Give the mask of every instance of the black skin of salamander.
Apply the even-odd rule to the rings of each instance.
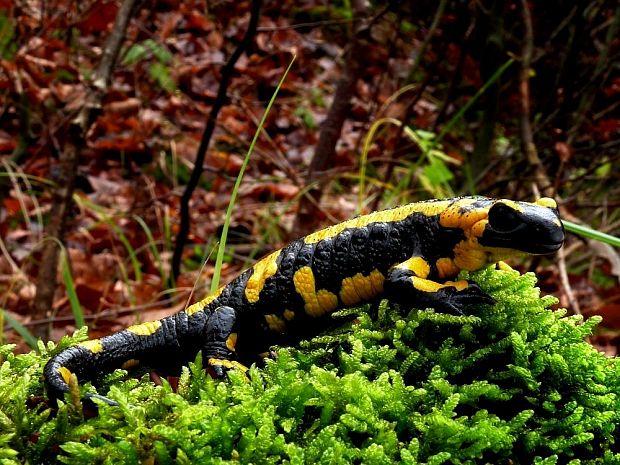
[[[416,212],[399,221],[383,221],[343,230],[336,235],[314,243],[307,243],[301,238],[284,247],[276,261],[276,273],[266,279],[256,303],[249,302],[245,294],[246,285],[253,272],[254,266],[242,273],[225,287],[219,296],[189,316],[184,310],[161,320],[161,328],[146,337],[124,330],[100,339],[102,349],[96,352],[79,345],[68,348],[52,358],[43,369],[48,395],[51,399],[62,399],[69,387],[58,372],[62,366],[76,375],[79,380],[93,380],[119,367],[129,359],[139,360],[141,366],[153,367],[165,373],[175,373],[182,366],[193,360],[201,349],[205,360],[237,360],[248,366],[275,345],[289,345],[317,334],[329,326],[329,313],[315,318],[304,312],[304,300],[294,287],[293,274],[306,265],[311,268],[317,289],[324,289],[338,296],[343,279],[360,273],[365,276],[375,269],[386,277],[383,295],[377,295],[410,306],[414,301],[419,308],[432,307],[439,311],[462,314],[467,306],[482,303],[493,304],[494,300],[473,283],[458,293],[454,287],[447,287],[431,293],[413,289],[410,283],[411,273],[392,267],[414,256],[422,257],[430,266],[429,280],[441,281],[435,263],[441,257],[454,257],[454,247],[466,239],[462,228],[448,228],[440,224],[439,216]],[[275,331],[266,323],[265,315],[274,314],[281,315],[286,308],[294,311],[294,318],[286,323],[285,332]],[[545,224],[542,229],[535,225],[541,241],[547,240],[561,244],[564,237],[563,229]],[[479,239],[493,246],[519,248],[514,243],[524,239],[494,233],[489,237]],[[224,376],[228,366],[215,364],[210,371],[217,377]],[[231,332],[239,335],[232,351],[226,342]],[[103,397],[87,393],[87,397],[98,397],[111,405],[115,402]],[[508,223],[521,221],[512,211]],[[499,210],[495,216],[504,216],[505,212]],[[527,246],[519,244],[520,250],[527,250]],[[547,253],[551,250],[541,250],[533,253]],[[480,202],[492,201],[481,197]]]

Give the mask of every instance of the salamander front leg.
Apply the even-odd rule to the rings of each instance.
[[[221,306],[214,310],[209,316],[206,323],[205,328],[203,351],[203,356],[206,361],[206,366],[210,373],[215,378],[223,378],[228,370],[235,368],[247,372],[247,368],[236,360],[235,346],[237,338],[237,333],[233,331],[236,320],[236,312],[232,307],[226,306]]]
[[[454,314],[464,315],[466,307],[477,304],[494,304],[495,300],[480,289],[476,283],[463,280],[439,282],[428,279],[430,267],[426,261],[420,257],[412,257],[412,258],[394,267],[389,271],[384,285],[386,296],[397,303],[424,308],[431,307],[439,311]]]

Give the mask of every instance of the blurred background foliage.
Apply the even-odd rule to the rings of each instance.
[[[263,112],[292,57],[297,57],[271,109],[242,181],[232,216],[222,269],[223,282],[257,258],[305,231],[372,210],[428,198],[475,194],[530,200],[542,194],[557,198],[564,218],[616,236],[620,228],[620,143],[619,4],[610,0],[529,2],[525,0],[382,2],[264,1],[255,32],[234,66],[189,206],[189,237],[182,245],[180,273],[171,273],[171,262],[179,230],[181,197],[193,171],[209,115],[218,99],[225,66],[247,32],[253,1],[144,0],[123,11],[126,2],[108,0],[31,2],[26,0],[0,0],[0,293],[5,341],[34,345],[35,336],[55,339],[86,322],[97,337],[136,321],[159,318],[207,292],[214,272],[211,259],[221,231],[232,189]],[[600,313],[611,330],[593,341],[615,354],[620,305],[618,252],[604,243],[571,237],[557,265],[536,260],[521,264],[522,269],[537,269],[544,289],[559,296],[561,305],[587,314]],[[108,74],[102,71],[115,25],[121,15],[128,19]],[[60,257],[50,265],[44,249],[50,242]],[[69,192],[66,211],[55,210]],[[48,300],[43,299],[42,283],[48,284]],[[49,227],[60,219],[56,235]]]

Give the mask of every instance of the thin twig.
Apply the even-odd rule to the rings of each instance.
[[[572,290],[568,276],[566,265],[564,249],[560,249],[558,252],[558,258],[557,262],[558,266],[560,281],[565,294],[568,299],[569,306],[572,310],[574,314],[581,315],[581,312],[579,304]]]
[[[69,124],[67,142],[59,157],[60,165],[50,213],[50,221],[46,228],[46,237],[51,239],[43,243],[41,263],[37,279],[36,297],[32,304],[32,316],[36,319],[42,319],[49,314],[57,287],[57,274],[60,250],[58,245],[64,243],[64,231],[68,213],[71,209],[72,199],[79,162],[79,154],[86,145],[86,137],[92,121],[96,114],[95,110],[100,108],[102,98],[108,84],[133,10],[138,0],[124,0],[118,13],[111,33],[104,48],[101,62],[94,73],[92,85],[77,115]],[[49,338],[50,332],[50,325],[38,325],[33,327],[33,334],[38,337]]]
[[[523,149],[529,163],[533,167],[537,184],[545,196],[553,196],[553,183],[551,183],[547,175],[544,167],[538,155],[533,139],[530,117],[530,93],[529,80],[533,50],[533,44],[534,40],[531,14],[529,9],[528,0],[521,0],[523,22],[525,31],[524,36],[524,42],[521,61],[519,90],[520,88],[521,112],[521,133]]]
[[[416,73],[429,45],[439,24],[441,18],[445,10],[447,4],[447,0],[441,0],[435,12],[430,28],[418,50],[415,61],[410,70],[407,81],[412,82]]]
[[[232,54],[222,70],[218,92],[207,121],[196,156],[194,167],[180,202],[180,226],[176,239],[171,268],[171,277],[175,280],[179,276],[182,256],[190,228],[190,219],[189,206],[193,192],[198,185],[203,169],[204,160],[216,125],[217,117],[227,98],[227,90],[233,74],[235,64],[253,39],[257,28],[262,0],[252,0],[251,14],[247,30],[242,40]]]

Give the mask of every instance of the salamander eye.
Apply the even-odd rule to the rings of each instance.
[[[512,231],[522,225],[523,221],[518,212],[516,212],[513,208],[501,203],[496,203],[491,208],[488,215],[488,220],[491,227],[497,231],[507,232]]]

